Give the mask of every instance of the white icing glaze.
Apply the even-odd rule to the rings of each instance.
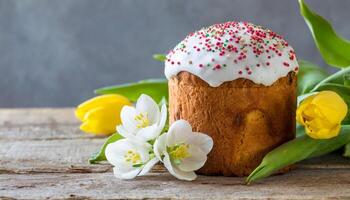
[[[216,87],[227,81],[231,81],[240,78],[248,79],[257,84],[262,84],[266,86],[270,86],[280,78],[285,76],[291,71],[298,71],[298,63],[293,48],[280,36],[270,30],[244,22],[225,22],[227,23],[218,24],[205,28],[190,34],[169,53],[165,62],[165,76],[169,79],[182,71],[187,71],[199,77],[208,83],[211,87]]]

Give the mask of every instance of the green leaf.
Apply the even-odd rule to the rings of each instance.
[[[298,60],[300,68],[297,77],[298,75],[298,95],[301,95],[309,92],[316,85],[328,76],[328,73],[323,69],[318,66],[311,63],[307,61],[302,60]]]
[[[331,83],[344,84],[344,80],[350,73],[350,68],[344,68],[346,69],[342,69],[331,75],[324,79],[315,86],[310,92],[314,92],[320,89],[317,89],[322,85],[326,83]]]
[[[344,85],[346,86],[350,86],[350,73],[346,73],[348,74],[344,74],[343,77]]]
[[[162,54],[154,54],[153,57],[153,59],[159,61],[164,62],[166,59],[166,55]]]
[[[92,164],[96,164],[102,161],[106,161],[107,160],[105,154],[105,150],[108,144],[115,142],[118,140],[122,139],[123,137],[117,133],[115,133],[107,138],[107,139],[101,148],[89,158],[89,163]]]
[[[315,42],[325,62],[332,66],[339,67],[341,68],[350,66],[350,42],[337,34],[329,22],[319,15],[311,10],[303,0],[299,0],[300,10],[301,14],[309,27]]]
[[[349,143],[345,146],[345,150],[343,156],[346,157],[350,157],[350,143]]]
[[[263,178],[267,177],[281,169],[292,164],[296,163],[305,159],[323,155],[331,152],[341,147],[350,142],[350,125],[343,125],[340,134],[336,137],[331,139],[323,140],[315,140],[304,134],[297,134],[301,136],[293,140],[283,144],[270,152],[265,156],[261,163],[249,176],[246,180],[248,184]],[[299,129],[299,131],[303,131],[303,129]]]
[[[95,90],[96,95],[97,94],[118,94],[122,95],[126,97],[130,100],[134,102],[138,99],[141,94],[146,94],[152,97],[156,102],[160,102],[164,96],[167,100],[168,98],[168,87],[167,80],[165,79],[151,79],[149,80],[143,80],[135,83],[131,83],[113,86],[106,87]]]

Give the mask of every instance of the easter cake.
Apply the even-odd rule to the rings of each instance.
[[[296,75],[298,71],[298,64],[294,50],[281,36],[268,29],[245,22],[228,22],[220,24],[216,24],[191,33],[166,56],[165,67],[165,74],[169,82],[169,119],[171,123],[179,119],[184,119],[189,121],[195,131],[206,133],[213,138],[214,146],[206,163],[197,173],[208,175],[241,176],[248,175],[261,161],[265,154],[274,148],[294,138],[295,134],[296,84]]]

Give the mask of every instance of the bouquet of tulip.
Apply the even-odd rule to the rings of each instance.
[[[192,180],[196,178],[194,171],[203,166],[213,145],[212,139],[205,134],[192,132],[191,124],[183,120],[176,121],[169,128],[167,124],[167,106],[168,90],[167,81],[163,79],[151,79],[134,83],[102,88],[95,91],[99,96],[85,102],[78,106],[76,113],[77,117],[82,121],[81,130],[88,133],[110,135],[99,151],[90,157],[89,162],[93,164],[108,160],[114,167],[114,173],[117,178],[127,179],[146,174],[157,162],[161,161],[171,174],[182,180]],[[259,165],[246,180],[249,183],[268,176],[287,166],[309,158],[324,155],[344,147],[344,157],[350,157],[350,115],[347,110],[350,103],[350,42],[337,35],[329,22],[314,12],[310,10],[303,0],[299,0],[301,14],[304,18],[310,29],[316,45],[325,61],[331,66],[342,69],[330,75],[319,67],[307,61],[299,60],[300,69],[298,75],[298,107],[296,113],[298,123],[296,128],[297,132],[296,138],[278,147],[267,154]],[[165,61],[165,55],[157,54],[153,58],[160,61]],[[135,107],[131,106],[136,102]]]

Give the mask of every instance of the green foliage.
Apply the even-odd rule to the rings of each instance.
[[[164,96],[167,100],[168,98],[168,87],[167,80],[165,79],[150,79],[148,80],[143,80],[135,83],[131,83],[113,86],[106,87],[95,90],[96,95],[97,94],[118,94],[122,95],[126,97],[131,101],[136,102],[139,97],[142,94],[146,94],[152,97],[156,102],[160,102],[163,98]]]
[[[298,95],[301,95],[310,92],[314,87],[317,84],[328,76],[328,73],[324,70],[318,66],[311,63],[307,61],[301,60],[297,61],[299,62],[300,69],[297,76],[298,76]]]
[[[348,68],[347,68],[340,70],[337,72],[327,77],[318,83],[310,92],[319,91],[319,87],[323,87],[321,86],[327,83],[330,83],[343,84],[347,83],[347,78],[350,73],[350,67]]]
[[[90,157],[89,162],[91,164],[96,164],[102,161],[106,161],[105,150],[108,144],[115,142],[118,140],[122,139],[122,136],[117,133],[114,134],[110,136],[109,136],[101,148],[95,153]]]
[[[311,10],[303,0],[299,0],[300,12],[309,27],[315,42],[325,62],[332,66],[339,67],[341,68],[350,66],[350,42],[337,34],[334,30],[332,26],[329,22],[319,15]]]
[[[346,157],[350,157],[350,143],[349,143],[345,146],[345,150],[343,156]]]
[[[261,163],[249,176],[246,180],[248,184],[268,176],[276,172],[280,169],[305,159],[319,156],[324,155],[333,151],[341,147],[350,142],[350,125],[343,125],[340,134],[336,137],[331,139],[325,140],[316,140],[311,138],[303,133],[298,133],[299,137],[278,147],[270,152],[266,155]],[[298,129],[299,131],[303,131],[305,129]]]

